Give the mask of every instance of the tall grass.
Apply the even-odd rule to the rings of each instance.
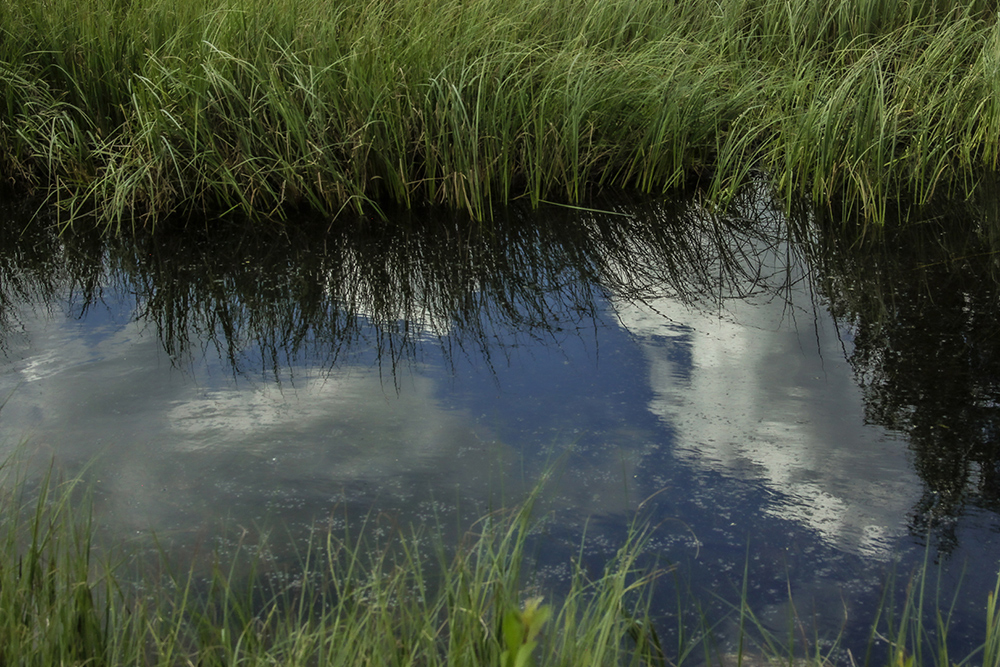
[[[141,560],[125,546],[109,549],[89,512],[87,495],[79,480],[61,482],[51,470],[37,479],[9,463],[0,472],[0,665],[73,665],[140,666],[221,665],[545,665],[830,664],[834,662],[895,667],[1000,666],[1000,582],[993,591],[974,591],[986,602],[982,645],[959,660],[949,653],[950,610],[941,604],[941,590],[932,591],[927,563],[908,581],[903,596],[890,584],[872,622],[872,651],[855,655],[822,638],[799,636],[809,619],[791,619],[787,639],[770,635],[748,604],[746,578],[740,600],[733,608],[739,628],[736,653],[724,652],[714,640],[714,627],[697,605],[678,597],[676,645],[666,648],[658,632],[666,621],[652,614],[653,586],[662,569],[641,564],[649,550],[648,533],[635,527],[600,571],[588,571],[580,557],[561,591],[544,600],[530,569],[531,510],[538,490],[518,509],[491,513],[474,526],[459,545],[448,547],[422,528],[399,529],[387,537],[368,532],[317,531],[297,559],[276,558],[265,540],[239,544],[230,556],[213,555],[208,568],[180,568],[165,554]]]
[[[821,637],[810,634],[810,619],[798,617],[794,607],[784,635],[780,636],[767,626],[747,603],[745,578],[742,597],[732,610],[740,627],[736,651],[724,655],[722,662],[757,665],[762,657],[770,666],[811,664],[817,667],[828,667],[834,664],[897,667],[962,667],[969,665],[984,667],[1000,667],[1000,656],[997,652],[1000,628],[999,577],[993,590],[978,590],[973,593],[983,605],[985,624],[971,632],[985,640],[977,645],[967,636],[957,640],[970,647],[959,653],[949,635],[956,630],[954,616],[959,600],[969,592],[959,590],[943,591],[939,570],[936,588],[934,567],[927,559],[905,579],[901,591],[896,573],[891,573],[871,617],[867,647],[845,646],[839,637]]]
[[[922,199],[943,192],[967,192],[1000,161],[1000,42],[996,3],[988,0],[710,0],[683,2],[596,0],[179,0],[7,0],[0,4],[0,172],[5,179],[47,194],[69,211],[94,210],[105,225],[142,224],[171,213],[207,210],[273,216],[302,206],[328,213],[389,199],[409,205],[439,201],[485,218],[493,206],[521,197],[579,202],[599,188],[624,187],[655,193],[699,178],[710,196],[723,201],[751,171],[763,171],[785,195],[805,193],[818,201],[845,200],[876,214],[882,200],[902,188]]]
[[[167,556],[141,563],[120,547],[112,557],[99,544],[78,484],[57,482],[51,473],[36,485],[7,467],[0,520],[0,665],[79,665],[500,665],[501,655],[522,651],[548,665],[619,664],[664,664],[649,618],[650,583],[657,573],[638,566],[645,538],[635,531],[602,571],[591,575],[578,566],[564,595],[540,606],[536,597],[526,610],[543,611],[531,625],[535,646],[523,648],[503,642],[501,625],[519,619],[532,581],[526,566],[531,500],[518,510],[494,513],[483,519],[457,548],[447,547],[419,528],[378,541],[370,535],[319,531],[290,571],[271,558],[265,542],[246,546],[229,560],[216,557],[208,572],[170,568]]]
[[[85,514],[68,521],[76,490],[70,486],[54,493],[52,475],[45,476],[40,484],[29,487],[25,478],[6,467],[0,502],[3,512],[0,527],[0,665],[38,665],[85,664],[107,653],[109,637],[105,625],[112,619],[115,610],[97,590],[110,590],[108,572],[92,562],[90,516]]]

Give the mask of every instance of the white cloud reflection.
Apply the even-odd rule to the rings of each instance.
[[[648,409],[677,432],[676,456],[692,465],[762,484],[773,493],[766,510],[772,515],[801,524],[839,548],[873,557],[888,557],[894,541],[905,529],[903,522],[921,486],[908,465],[903,444],[886,438],[863,424],[862,398],[841,351],[832,320],[820,307],[791,305],[780,299],[755,303],[743,299],[727,302],[723,312],[687,306],[672,298],[620,305],[617,312],[622,325],[637,337],[649,364],[649,382],[654,393]]]

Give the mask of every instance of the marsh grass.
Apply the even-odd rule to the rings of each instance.
[[[1000,582],[993,591],[981,591],[985,604],[984,643],[958,661],[949,652],[948,633],[957,596],[949,603],[933,585],[927,562],[907,582],[902,596],[891,579],[874,617],[868,655],[856,656],[839,646],[839,639],[807,635],[809,620],[792,615],[785,638],[769,632],[747,603],[748,575],[732,612],[738,625],[737,650],[727,653],[716,643],[717,627],[679,581],[673,645],[667,647],[658,630],[666,621],[653,615],[653,587],[668,570],[649,560],[649,532],[636,526],[602,568],[587,570],[582,553],[572,566],[570,578],[555,595],[541,590],[530,565],[535,522],[531,514],[541,486],[516,510],[491,512],[473,527],[457,547],[443,545],[432,529],[401,528],[395,532],[317,530],[297,557],[277,559],[265,539],[252,544],[240,537],[230,555],[212,554],[208,567],[177,567],[163,551],[151,559],[101,545],[85,487],[77,480],[62,482],[52,470],[28,477],[23,467],[7,464],[0,490],[0,664],[7,665],[491,665],[511,664],[578,665],[885,665],[892,667],[1000,666]]]
[[[290,569],[282,571],[264,544],[240,543],[231,558],[215,555],[208,569],[173,569],[166,554],[145,562],[118,549],[115,556],[97,545],[95,528],[79,483],[59,483],[51,470],[38,484],[8,467],[0,523],[0,665],[499,665],[506,647],[501,636],[502,618],[519,615],[532,585],[531,573],[525,571],[532,499],[516,511],[492,513],[474,527],[458,547],[447,547],[418,528],[378,539],[367,533],[317,532]],[[591,574],[577,566],[563,595],[547,600],[531,629],[539,664],[664,664],[649,618],[650,585],[659,571],[638,565],[646,537],[636,530],[601,572]],[[526,611],[540,608],[536,589]]]
[[[871,647],[881,644],[884,661],[892,667],[912,667],[916,665],[932,665],[939,667],[974,664],[989,667],[1000,665],[1000,656],[996,652],[1000,629],[997,619],[1000,608],[997,595],[1000,590],[1000,576],[992,591],[976,591],[982,600],[985,613],[984,642],[967,655],[953,656],[949,634],[953,625],[953,614],[962,594],[958,591],[944,591],[941,586],[940,571],[936,574],[926,558],[921,566],[906,580],[899,605],[893,600],[900,597],[895,578],[891,579],[879,606],[872,632],[872,640],[866,663],[871,661]]]
[[[883,200],[901,189],[923,200],[944,192],[965,194],[1000,161],[1000,34],[995,3],[986,0],[915,2],[908,0],[694,0],[687,2],[580,0],[272,0],[8,0],[0,5],[0,172],[6,180],[43,193],[72,215],[90,211],[108,228],[151,223],[171,213],[238,211],[261,219],[304,207],[329,214],[390,200],[404,204],[445,203],[484,219],[494,207],[517,198],[581,202],[601,188],[633,188],[652,193],[698,181],[711,199],[723,203],[751,173],[764,173],[784,196],[804,194],[819,202],[838,200],[877,215]]]
[[[106,653],[105,618],[110,618],[113,609],[105,604],[97,590],[108,585],[107,572],[91,562],[90,525],[89,516],[79,516],[73,521],[67,520],[71,512],[71,499],[77,495],[72,487],[51,495],[53,478],[47,474],[38,485],[29,486],[23,477],[5,480],[2,498],[3,518],[0,522],[0,549],[4,550],[0,567],[0,664],[82,664]]]
[[[706,662],[733,667],[793,667],[845,665],[852,667],[878,665],[889,667],[995,667],[999,666],[1000,626],[1000,574],[993,589],[972,591],[985,614],[985,624],[974,631],[975,636],[985,638],[978,646],[967,637],[959,640],[965,648],[957,650],[950,635],[956,628],[956,611],[970,591],[944,587],[940,563],[937,567],[929,560],[932,547],[928,546],[924,560],[906,576],[891,570],[883,586],[881,596],[868,620],[868,641],[862,652],[843,643],[843,629],[838,636],[820,636],[815,630],[810,618],[800,615],[792,599],[784,633],[779,634],[755,613],[746,600],[749,580],[746,568],[739,598],[735,603],[727,603],[738,628],[734,650],[718,651],[712,642],[710,629],[703,630],[700,641],[706,648]]]

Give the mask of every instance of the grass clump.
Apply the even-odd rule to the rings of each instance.
[[[206,573],[171,574],[164,557],[147,564],[122,554],[112,558],[96,548],[94,525],[82,507],[79,484],[57,484],[52,474],[35,486],[13,472],[5,481],[0,522],[0,665],[366,665],[530,665],[636,664],[664,664],[657,643],[632,639],[640,622],[648,623],[650,583],[656,574],[637,566],[645,537],[635,532],[601,571],[591,578],[578,566],[564,595],[544,605],[537,596],[525,602],[531,577],[524,570],[531,501],[517,511],[492,514],[481,521],[457,549],[448,549],[417,531],[382,542],[318,532],[292,571],[282,571],[268,556],[265,544],[245,545],[232,560],[216,559]],[[518,636],[517,623],[526,629]]]
[[[380,531],[364,531],[357,537],[328,530],[314,532],[301,556],[286,568],[263,539],[253,545],[241,538],[234,554],[174,571],[162,551],[151,563],[121,549],[100,548],[87,497],[79,481],[58,482],[51,470],[35,482],[9,463],[0,472],[0,665],[209,666],[248,665],[454,665],[518,667],[533,665],[737,665],[940,667],[1000,667],[1000,585],[982,593],[986,603],[984,641],[960,661],[950,654],[948,637],[957,593],[949,608],[941,607],[941,591],[931,592],[927,562],[912,576],[901,595],[891,578],[873,618],[867,653],[853,653],[836,638],[806,637],[809,619],[790,618],[787,638],[776,636],[748,605],[746,571],[740,600],[731,609],[739,628],[734,650],[725,650],[705,613],[678,594],[674,648],[668,656],[658,632],[664,621],[653,614],[653,581],[665,570],[641,564],[649,550],[648,533],[634,528],[602,568],[589,574],[580,555],[560,593],[544,600],[530,570],[531,513],[537,491],[518,509],[486,515],[455,549],[416,529],[376,538]]]
[[[106,655],[109,648],[108,624],[116,611],[97,590],[108,588],[107,571],[96,567],[91,561],[90,522],[86,516],[80,521],[70,521],[72,488],[50,496],[52,479],[49,475],[33,493],[27,493],[23,478],[14,479],[13,490],[5,484],[0,499],[0,550],[0,665],[42,665],[87,664]]]
[[[966,193],[998,166],[1000,151],[1000,37],[995,2],[949,0],[694,0],[687,2],[580,0],[271,0],[5,0],[0,6],[0,172],[5,180],[45,193],[71,214],[92,210],[110,228],[152,222],[172,212],[237,211],[256,217],[284,215],[299,206],[331,214],[388,199],[408,205],[444,203],[483,219],[494,206],[522,197],[580,202],[599,188],[631,188],[654,193],[698,180],[713,198],[723,202],[751,172],[763,172],[783,194],[806,194],[820,202],[841,199],[873,215],[899,189],[926,200],[941,192]]]

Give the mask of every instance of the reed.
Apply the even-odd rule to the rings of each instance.
[[[545,605],[537,596],[525,603],[532,576],[526,569],[532,499],[514,511],[494,512],[477,524],[458,547],[443,545],[431,531],[397,529],[389,538],[375,539],[372,531],[350,532],[318,531],[298,559],[276,559],[265,541],[239,544],[230,558],[214,554],[208,567],[173,569],[164,553],[149,562],[119,547],[112,556],[99,540],[79,482],[59,483],[52,472],[33,483],[18,469],[7,467],[0,498],[0,664],[9,665],[360,665],[500,665],[502,656],[521,666],[538,657],[545,664],[663,664],[649,618],[650,583],[657,573],[638,566],[646,537],[636,530],[601,572],[590,574],[578,566],[564,595]],[[525,624],[524,643],[504,641],[515,623]]]
[[[982,601],[986,624],[975,636],[985,638],[982,643],[958,652],[949,635],[957,630],[954,618],[958,603],[968,593],[960,590],[946,590],[941,580],[941,573],[926,559],[900,582],[896,572],[890,573],[870,622],[867,646],[852,648],[843,644],[840,637],[821,637],[810,634],[810,619],[798,617],[793,604],[791,617],[784,634],[780,636],[766,626],[746,601],[746,575],[741,599],[731,607],[740,627],[736,652],[723,655],[722,663],[745,664],[790,665],[830,667],[836,664],[896,667],[961,667],[967,665],[997,667],[1000,663],[997,648],[1000,635],[998,596],[1000,592],[1000,576],[993,590],[976,590],[977,599]]]
[[[179,0],[7,0],[0,5],[0,175],[43,193],[70,212],[91,211],[110,228],[152,222],[171,213],[237,211],[261,218],[305,207],[329,213],[389,199],[409,205],[439,201],[486,218],[493,207],[520,197],[580,202],[601,187],[657,192],[699,179],[722,202],[750,172],[764,173],[782,194],[856,203],[871,212],[900,189],[925,199],[942,192],[966,193],[1000,161],[1000,31],[995,4],[986,0],[795,0],[785,3],[745,0],[675,2],[584,0],[344,0]]]
[[[829,638],[798,636],[810,619],[790,618],[788,638],[770,635],[748,605],[746,572],[739,601],[731,608],[739,628],[737,653],[724,652],[716,642],[715,627],[690,592],[678,594],[673,647],[660,640],[665,620],[652,612],[654,582],[665,570],[648,563],[650,533],[636,525],[602,569],[588,570],[580,555],[561,591],[542,591],[531,569],[532,510],[541,486],[514,510],[492,512],[475,525],[458,546],[445,546],[432,529],[398,527],[378,538],[379,530],[317,530],[299,556],[277,556],[264,536],[251,542],[240,537],[229,555],[215,553],[189,569],[175,565],[165,553],[142,559],[123,545],[111,550],[101,538],[80,479],[62,482],[51,468],[37,477],[8,462],[0,471],[0,664],[137,666],[216,665],[544,665],[834,664],[945,667],[971,664],[998,667],[1000,652],[1000,582],[993,591],[978,591],[986,604],[983,643],[959,660],[949,652],[950,607],[944,606],[926,562],[907,582],[902,596],[891,579],[872,622],[871,647],[880,641],[883,648],[854,656]]]

